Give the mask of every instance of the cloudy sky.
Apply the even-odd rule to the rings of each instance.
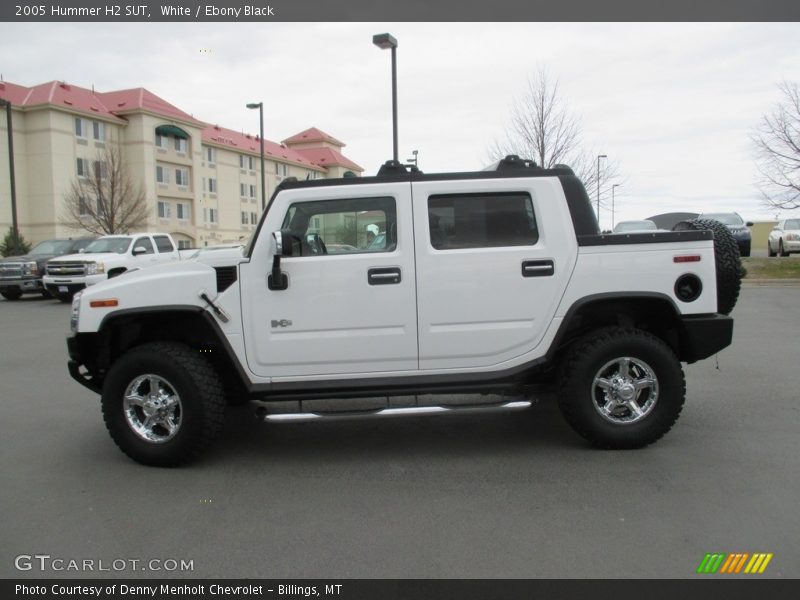
[[[3,79],[28,86],[56,79],[104,91],[143,86],[202,120],[249,132],[257,132],[258,116],[244,107],[247,102],[264,100],[266,138],[280,140],[314,125],[346,142],[345,153],[372,174],[391,154],[390,54],[371,45],[371,34],[389,31],[399,40],[398,61],[401,160],[418,150],[420,166],[426,172],[476,170],[488,163],[488,147],[502,137],[514,97],[522,93],[527,78],[540,66],[559,79],[561,92],[571,111],[580,117],[586,146],[617,161],[623,186],[617,189],[617,220],[639,218],[670,210],[736,210],[748,219],[769,219],[777,214],[760,207],[748,133],[778,99],[777,82],[800,79],[800,25],[787,24],[446,24],[390,23],[230,24],[0,24]],[[610,214],[602,214],[603,227],[610,225]]]

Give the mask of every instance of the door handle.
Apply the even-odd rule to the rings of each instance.
[[[372,268],[368,270],[368,283],[371,285],[378,285],[397,284],[401,282],[401,269],[392,267],[394,268]]]
[[[553,260],[548,259],[546,260],[528,260],[522,262],[522,277],[536,277],[553,276],[555,269]]]

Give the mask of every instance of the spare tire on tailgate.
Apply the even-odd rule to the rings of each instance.
[[[700,230],[711,230],[714,235],[714,243],[716,267],[717,301],[717,309],[719,313],[727,315],[733,310],[739,295],[743,271],[738,244],[726,226],[717,221],[709,219],[697,219],[688,221],[682,221],[673,226],[673,231]]]

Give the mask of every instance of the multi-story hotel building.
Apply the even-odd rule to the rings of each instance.
[[[65,195],[76,178],[87,176],[107,145],[117,144],[131,179],[142,186],[148,206],[148,222],[142,229],[171,233],[183,248],[247,240],[261,215],[260,138],[203,122],[143,88],[103,92],[55,81],[31,87],[0,81],[0,96],[11,104],[19,231],[30,241],[81,235],[80,231],[64,226]],[[264,139],[267,199],[283,178],[311,179],[361,175],[363,169],[340,153],[344,143],[314,127],[277,143]],[[0,117],[0,236],[12,225],[6,119],[3,113]]]

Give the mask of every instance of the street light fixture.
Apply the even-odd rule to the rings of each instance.
[[[16,203],[15,174],[13,140],[12,117],[11,104],[8,100],[0,98],[0,107],[4,107],[6,111],[7,121],[8,148],[9,158],[10,187],[11,197],[12,229],[15,239],[19,239],[18,225]]]
[[[397,40],[388,32],[383,34],[377,34],[373,36],[373,44],[382,49],[391,49],[392,73],[392,104],[393,126],[393,160],[398,163],[398,132],[397,109],[397,85],[396,62],[396,51],[398,44]]]
[[[599,224],[600,216],[600,158],[607,158],[607,155],[603,154],[597,155],[597,218]]]
[[[259,109],[260,125],[260,149],[261,183],[261,194],[262,214],[265,209],[266,203],[265,169],[264,142],[264,129],[263,106],[263,102],[257,103],[249,103],[245,106],[249,109]]]
[[[621,186],[621,184],[613,184],[611,189],[612,193],[612,221],[611,228],[613,232],[615,221],[615,188]]]

